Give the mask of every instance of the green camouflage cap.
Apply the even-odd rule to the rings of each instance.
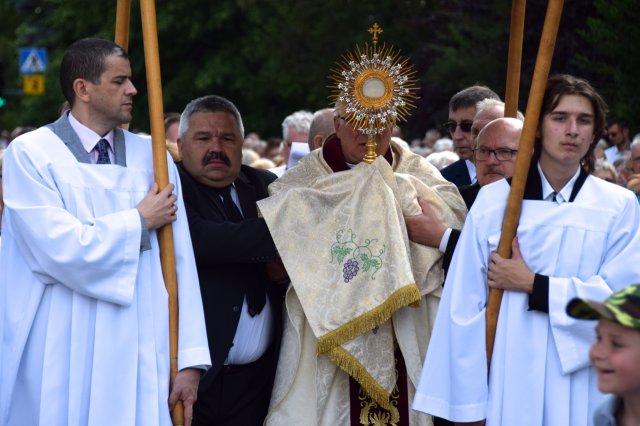
[[[627,287],[613,294],[603,302],[598,302],[591,300],[576,298],[572,299],[568,304],[566,310],[569,315],[575,318],[594,320],[602,318],[611,320],[624,326],[640,330],[640,284],[635,284]]]

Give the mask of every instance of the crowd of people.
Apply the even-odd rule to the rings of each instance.
[[[128,131],[135,90],[127,51],[110,41],[84,38],[68,47],[61,61],[60,84],[66,103],[59,118],[47,126],[3,132],[0,145],[0,423],[10,425],[170,425],[170,410],[181,401],[186,425],[596,425],[640,425],[640,133],[632,138],[625,119],[610,116],[605,101],[587,80],[564,74],[548,78],[511,258],[496,252],[526,116],[505,117],[505,105],[491,88],[478,85],[464,88],[450,98],[447,122],[415,141],[405,142],[397,126],[374,135],[376,160],[364,161],[369,137],[354,125],[346,101],[314,112],[299,110],[283,119],[281,137],[266,139],[245,130],[242,115],[231,100],[211,94],[193,99],[181,112],[165,114],[169,184],[164,189],[155,184],[149,136]],[[172,224],[178,292],[178,374],[169,379],[169,307],[156,233]],[[485,331],[489,289],[504,289],[491,360],[487,358]]]

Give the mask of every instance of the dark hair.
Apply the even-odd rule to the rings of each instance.
[[[449,111],[455,111],[461,108],[475,107],[477,103],[485,99],[493,99],[500,100],[500,97],[492,90],[485,86],[476,85],[465,88],[453,95],[449,103]]]
[[[550,77],[547,83],[537,128],[541,128],[544,117],[553,111],[557,106],[562,96],[567,95],[573,95],[582,96],[588,99],[592,105],[594,117],[594,137],[585,156],[581,159],[581,163],[587,172],[591,172],[594,168],[595,158],[594,152],[595,146],[602,136],[606,125],[606,115],[608,108],[605,102],[587,80],[565,74],[559,74]],[[539,160],[540,153],[542,146],[542,142],[540,137],[536,137],[534,148],[533,164]]]
[[[614,116],[614,117],[609,118],[606,125],[607,130],[610,126],[617,125],[622,129],[627,129],[629,128],[627,120],[621,117]]]
[[[105,69],[105,61],[108,56],[118,56],[128,60],[128,54],[123,48],[111,41],[100,39],[88,38],[74,42],[65,52],[60,67],[60,84],[63,95],[69,103],[70,107],[73,107],[75,102],[75,95],[73,85],[74,81],[79,78],[87,80],[94,84],[99,84],[101,76]]]
[[[244,128],[240,113],[233,103],[225,98],[215,95],[210,95],[195,99],[188,103],[181,115],[180,119],[179,132],[180,137],[183,139],[188,130],[189,122],[190,117],[195,113],[200,112],[225,112],[231,114],[235,119],[239,129],[241,138],[244,139]]]

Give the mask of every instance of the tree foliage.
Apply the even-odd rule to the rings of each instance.
[[[367,29],[376,21],[384,28],[381,41],[393,45],[410,58],[418,72],[421,98],[413,115],[403,126],[406,140],[422,136],[425,131],[446,119],[448,100],[453,93],[471,84],[486,84],[504,96],[511,0],[491,0],[481,2],[470,0],[398,0],[383,2],[352,0],[308,0],[301,2],[274,0],[185,0],[179,1],[157,0],[156,4],[165,112],[180,111],[192,98],[213,93],[227,97],[236,103],[242,113],[247,131],[257,131],[264,137],[280,134],[280,123],[287,114],[300,109],[314,110],[328,106],[328,73],[343,52],[371,39]],[[0,66],[7,88],[20,88],[17,48],[23,46],[46,47],[49,55],[45,95],[38,97],[9,96],[9,105],[0,110],[0,128],[11,128],[18,125],[41,125],[54,120],[63,101],[56,81],[62,52],[74,40],[85,37],[114,38],[116,1],[66,0],[0,0],[4,26],[0,30]],[[574,73],[592,80],[605,96],[613,111],[640,123],[635,93],[640,76],[635,72],[639,46],[638,12],[633,0],[566,0],[552,71]],[[138,95],[135,102],[133,127],[145,131],[149,125],[139,4],[133,1],[129,49]],[[546,7],[546,0],[528,0],[523,57],[520,107],[524,110]]]
[[[634,132],[640,132],[640,105],[638,101],[638,87],[640,87],[640,33],[638,26],[640,19],[640,10],[637,0],[618,0],[614,2],[603,0],[596,0],[593,4],[598,13],[587,19],[585,28],[581,29],[580,34],[592,48],[577,54],[575,60],[576,66],[584,73],[588,73],[601,94],[608,103],[611,115],[621,116],[626,118],[630,123]]]

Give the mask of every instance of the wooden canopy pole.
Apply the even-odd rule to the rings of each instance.
[[[167,153],[163,116],[163,105],[156,15],[155,0],[141,0],[141,12],[145,61],[152,140],[152,148],[155,180],[161,190],[169,184],[168,174]],[[170,387],[173,387],[178,365],[177,360],[178,338],[178,298],[173,233],[171,224],[167,224],[158,230],[158,235],[162,269],[169,298],[170,364]],[[173,425],[184,425],[184,407],[179,400],[172,413]]]
[[[131,0],[117,0],[116,23],[114,42],[123,48],[124,50],[128,52],[128,45],[130,29],[130,18]],[[129,127],[129,123],[122,123],[119,128],[128,129]]]
[[[505,117],[516,117],[518,108],[520,77],[521,69],[523,38],[525,16],[526,4],[526,0],[513,0],[512,5],[510,35],[505,97],[505,108],[504,113]]]
[[[540,115],[542,102],[555,46],[556,38],[563,7],[564,0],[549,0],[539,48],[527,105],[523,130],[521,136],[510,190],[502,226],[502,231],[497,253],[504,258],[511,258],[511,242],[515,236],[521,211],[523,195],[531,161],[537,127]],[[487,305],[486,318],[486,343],[488,367],[490,367],[495,337],[496,328],[503,290],[491,288]]]
[[[130,18],[131,0],[118,0],[117,3],[116,22],[115,35],[115,43],[122,47],[126,51],[128,51],[129,32],[130,24]]]

